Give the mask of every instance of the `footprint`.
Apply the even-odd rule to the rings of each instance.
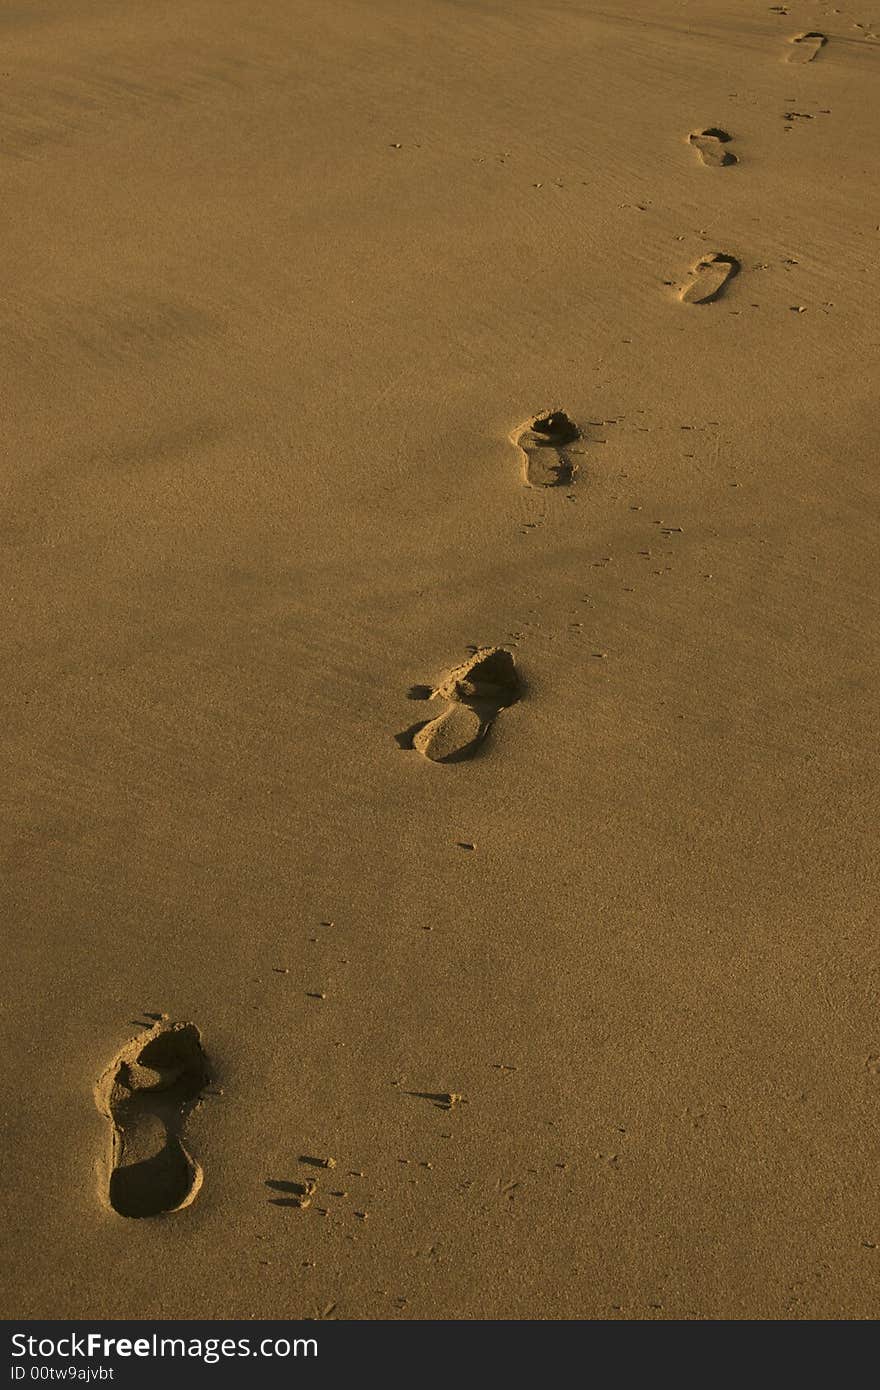
[[[733,152],[725,148],[732,138],[729,133],[719,128],[708,128],[692,133],[689,137],[689,141],[699,152],[705,164],[712,167],[717,167],[733,165],[738,162],[737,157]]]
[[[827,43],[827,37],[819,32],[808,32],[795,37],[791,41],[792,46],[787,55],[788,61],[792,63],[803,64],[813,61],[822,47]]]
[[[198,1029],[193,1024],[174,1024],[161,1021],[124,1047],[95,1089],[98,1108],[113,1124],[106,1199],[117,1214],[131,1218],[150,1217],[181,1210],[196,1198],[202,1183],[202,1169],[184,1147],[182,1136],[186,1120],[198,1102],[209,1078]]]
[[[409,744],[431,761],[446,763],[460,762],[475,755],[501,710],[517,702],[521,693],[521,686],[513,655],[505,648],[485,647],[477,650],[470,659],[451,670],[443,681],[431,691],[431,698],[442,697],[449,702],[446,709],[438,716],[412,731]]]
[[[733,257],[719,252],[701,258],[693,268],[691,273],[694,278],[681,290],[680,297],[683,302],[693,304],[702,304],[712,302],[720,296],[727,284],[740,270],[740,262]]]
[[[513,431],[510,438],[522,453],[524,480],[527,485],[535,487],[569,486],[576,475],[578,466],[569,447],[581,438],[579,429],[563,410],[551,409],[534,416]]]

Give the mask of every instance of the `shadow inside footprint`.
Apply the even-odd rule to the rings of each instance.
[[[512,432],[511,441],[522,451],[524,480],[527,485],[537,487],[567,486],[571,484],[579,468],[570,447],[581,438],[579,429],[563,410],[553,409],[532,417]]]
[[[804,64],[813,61],[822,47],[827,43],[827,37],[820,32],[812,31],[797,36],[791,40],[791,47],[787,55],[788,61],[793,63]]]
[[[202,1170],[184,1147],[182,1136],[186,1121],[210,1079],[198,1029],[194,1025],[161,1023],[126,1046],[102,1078],[96,1092],[97,1106],[113,1123],[108,1191],[109,1204],[121,1216],[136,1218],[156,1216],[181,1209],[193,1201],[201,1186]]]
[[[738,162],[737,157],[733,152],[725,148],[732,138],[729,133],[719,128],[708,128],[704,130],[692,133],[689,138],[689,142],[697,149],[704,163],[711,167],[718,167],[734,165]]]
[[[719,298],[728,283],[740,271],[740,263],[735,257],[721,253],[715,253],[704,257],[696,263],[691,273],[693,278],[681,291],[680,297],[683,302],[691,304],[702,304],[711,302]]]
[[[437,717],[398,736],[398,743],[415,749],[433,762],[454,763],[473,757],[485,739],[495,719],[501,710],[517,702],[521,696],[521,684],[512,653],[501,647],[479,648],[471,658],[449,672],[445,679],[433,689],[432,696],[448,700],[447,708]]]

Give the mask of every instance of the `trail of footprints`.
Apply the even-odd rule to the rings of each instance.
[[[737,258],[724,252],[715,252],[702,257],[691,269],[687,281],[680,287],[679,298],[683,303],[691,305],[709,304],[720,298],[733,278],[739,273],[741,266]],[[719,127],[708,127],[690,134],[689,142],[706,166],[716,169],[738,164],[738,156],[730,147],[732,140],[730,133]],[[810,31],[793,37],[786,55],[787,61],[797,64],[811,63],[827,43],[827,37],[819,31]]]
[[[210,1078],[199,1031],[192,1023],[171,1023],[164,1016],[122,1049],[95,1087],[96,1105],[108,1124],[107,1154],[99,1166],[102,1200],[115,1214],[127,1218],[153,1218],[179,1212],[192,1204],[202,1187],[203,1169],[185,1145],[187,1119],[200,1104]],[[399,744],[433,763],[452,766],[481,753],[499,716],[523,697],[524,687],[513,653],[500,645],[475,648],[468,659],[448,670],[436,685],[412,687],[409,698],[443,703],[437,713],[396,736]],[[511,432],[510,439],[519,454],[522,484],[530,488],[570,487],[578,477],[582,438],[580,429],[564,410],[556,406],[533,415]],[[736,256],[717,251],[699,258],[679,292],[681,303],[705,306],[718,300],[742,267]],[[739,162],[729,133],[718,126],[691,132],[687,140],[704,165],[712,169],[730,168]],[[813,63],[828,41],[824,34],[812,31],[792,37],[786,57],[791,64]],[[308,1202],[299,1197],[286,1205],[307,1206]]]
[[[503,648],[479,648],[470,660],[448,672],[436,687],[415,687],[410,698],[445,699],[445,708],[434,718],[414,726],[397,736],[400,744],[437,763],[456,763],[474,757],[481,749],[499,712],[520,698],[514,657]],[[511,432],[510,439],[519,452],[523,484],[533,488],[571,486],[579,470],[581,432],[573,420],[559,407],[535,414]],[[721,251],[704,254],[691,268],[678,294],[681,303],[692,306],[709,305],[720,299],[742,268],[738,257]],[[704,165],[712,169],[730,168],[740,161],[731,146],[733,137],[722,127],[712,126],[691,132],[687,140]],[[801,64],[813,61],[828,39],[816,31],[793,36],[787,56],[788,61]]]

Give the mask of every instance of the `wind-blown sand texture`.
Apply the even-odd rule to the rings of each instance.
[[[5,1191],[10,1260],[2,1306],[15,1317],[867,1318],[880,1308],[880,1055],[876,907],[877,207],[879,37],[867,6],[722,0],[223,0],[51,0],[0,14],[4,248],[0,302],[5,461],[2,472]],[[481,648],[505,652],[503,679],[468,672]]]

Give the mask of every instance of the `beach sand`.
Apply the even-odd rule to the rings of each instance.
[[[880,35],[866,6],[721,0],[246,0],[111,5],[108,0],[27,0],[1,17],[0,148],[4,174],[0,363],[4,393],[2,686],[5,1131],[6,1317],[658,1318],[868,1318],[880,1307],[880,1029],[876,919],[876,342]],[[173,1163],[153,1189],[110,1187],[129,1114],[146,1164],[167,1128]],[[488,677],[466,670],[479,648],[501,648]]]

